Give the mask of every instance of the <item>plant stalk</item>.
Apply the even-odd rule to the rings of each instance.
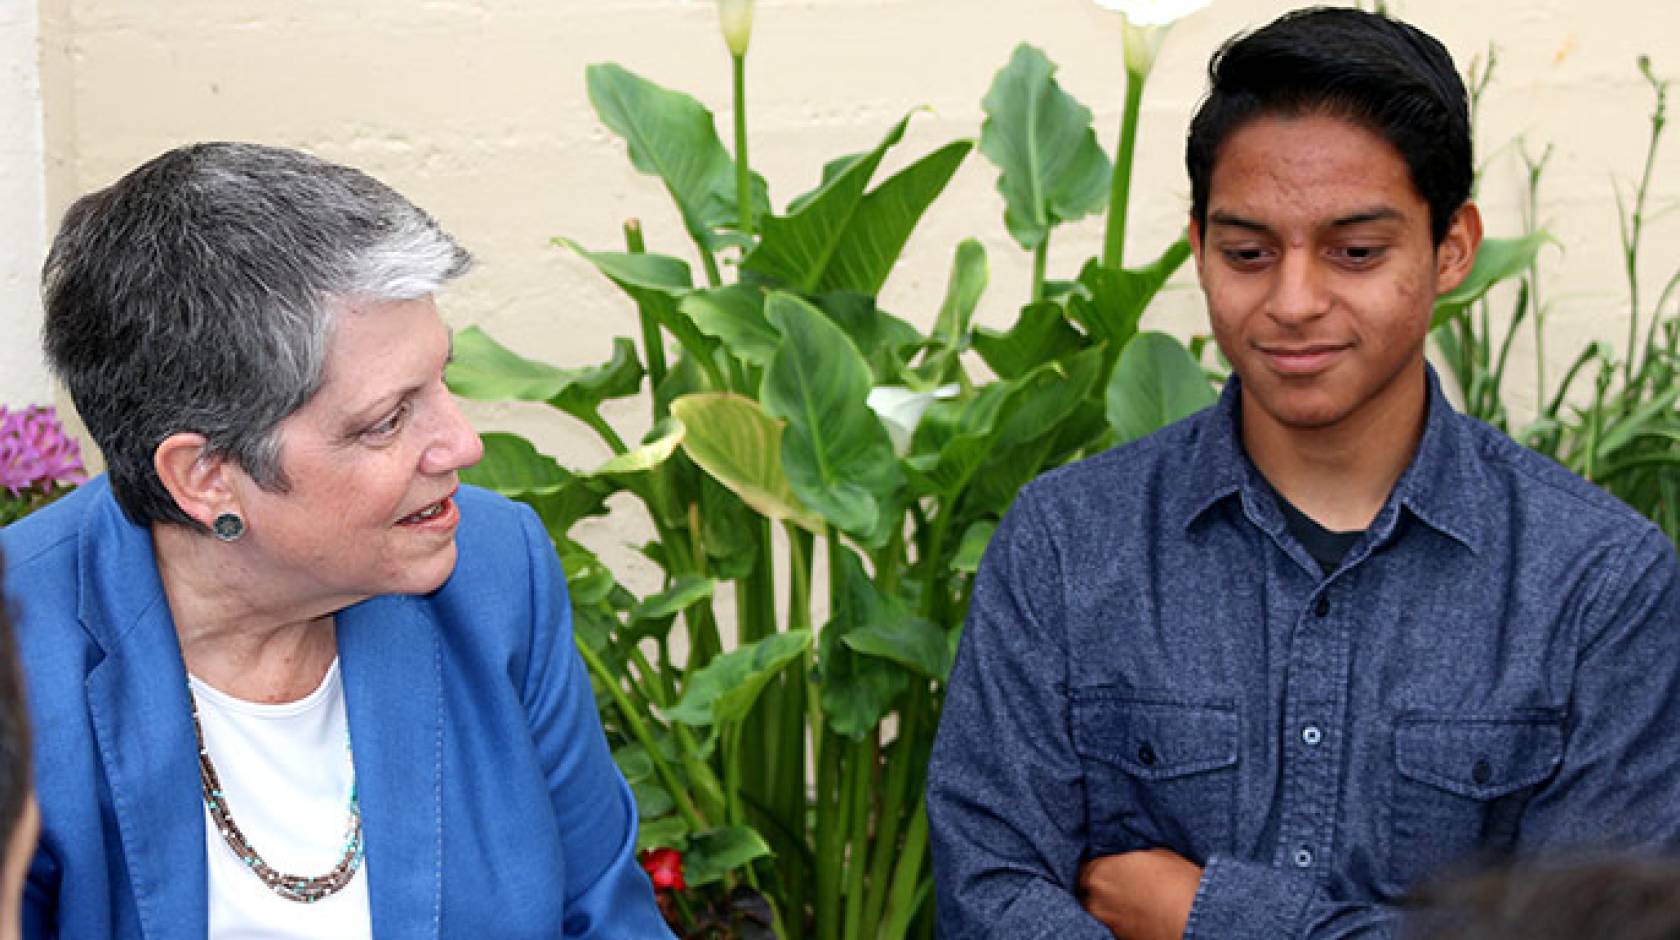
[[[1130,188],[1141,100],[1147,75],[1128,71],[1125,100],[1111,181],[1102,260],[1103,267],[1118,269],[1122,267]]]

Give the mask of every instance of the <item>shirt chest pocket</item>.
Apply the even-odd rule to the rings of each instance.
[[[1404,716],[1396,726],[1394,754],[1396,773],[1390,807],[1389,873],[1394,891],[1402,890],[1457,863],[1465,863],[1481,852],[1495,852],[1512,846],[1525,807],[1535,788],[1554,773],[1562,757],[1563,741],[1561,718],[1547,711],[1486,718]]]
[[[1239,733],[1238,711],[1228,704],[1170,702],[1099,687],[1071,692],[1072,738],[1084,770],[1090,839],[1095,855],[1159,846],[1169,848],[1201,864],[1212,853],[1231,849]]]

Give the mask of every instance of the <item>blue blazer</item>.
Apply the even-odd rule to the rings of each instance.
[[[363,819],[372,922],[375,937],[670,938],[635,856],[636,814],[631,793],[609,757],[584,667],[573,645],[569,604],[555,552],[532,511],[490,494],[462,487],[458,566],[445,586],[428,596],[381,596],[337,615],[337,639]],[[185,670],[147,531],[126,519],[102,478],[0,533],[35,729],[35,780],[44,829],[25,887],[24,937],[203,939],[208,932],[205,830]]]

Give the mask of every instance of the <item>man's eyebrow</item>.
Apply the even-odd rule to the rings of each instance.
[[[1267,233],[1271,231],[1270,227],[1258,221],[1246,218],[1225,210],[1215,210],[1209,214],[1210,224],[1232,227],[1260,233]]]
[[[1345,227],[1374,222],[1403,220],[1404,216],[1399,210],[1391,207],[1378,207],[1357,212],[1337,218],[1331,223],[1331,227]]]

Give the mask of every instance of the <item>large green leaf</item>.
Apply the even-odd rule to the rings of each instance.
[[[1062,90],[1054,78],[1055,67],[1041,51],[1026,43],[1017,46],[1008,65],[999,72],[981,105],[988,116],[982,126],[980,149],[1001,171],[997,187],[1006,201],[1005,223],[1012,237],[1027,250],[1035,249],[1058,223],[1077,219],[1102,209],[1107,197],[1111,167],[1091,128],[1092,112]]]
[[[480,435],[483,446],[483,456],[478,463],[461,471],[462,482],[486,488],[510,498],[549,495],[558,492],[576,477],[551,458],[540,453],[526,439],[512,434],[491,432]]]
[[[893,662],[936,680],[945,681],[951,665],[944,631],[931,621],[905,612],[884,622],[867,624],[849,632],[843,638],[843,642],[856,652]]]
[[[631,162],[640,172],[660,178],[675,202],[691,237],[708,250],[716,250],[728,242],[715,230],[737,224],[738,214],[733,161],[718,137],[712,113],[692,97],[660,87],[613,63],[592,65],[585,70],[588,95],[602,121],[626,141]],[[769,207],[762,178],[753,178],[754,215],[763,215]]]
[[[704,393],[686,396],[672,403],[672,414],[684,426],[683,449],[694,462],[755,510],[770,519],[791,521],[814,533],[822,532],[823,520],[800,502],[788,482],[782,466],[782,424],[764,413],[755,400],[727,393]]]
[[[1556,239],[1544,232],[1535,232],[1522,237],[1509,239],[1491,238],[1482,240],[1472,270],[1457,287],[1437,298],[1431,322],[1432,329],[1450,320],[1483,296],[1500,281],[1519,275],[1531,266],[1539,250],[1547,243],[1556,243]]]
[[[692,321],[701,332],[720,341],[731,354],[742,360],[760,368],[767,366],[780,342],[780,335],[764,317],[764,292],[756,286],[738,284],[716,289],[691,292],[679,301],[679,312]]]
[[[470,399],[484,401],[546,401],[575,415],[595,410],[602,400],[629,396],[638,392],[642,372],[632,343],[625,338],[615,338],[613,359],[604,365],[570,369],[563,369],[523,357],[502,345],[475,325],[455,334],[453,359],[446,371],[446,381],[454,393]]]
[[[913,325],[879,308],[873,296],[853,291],[837,291],[810,298],[814,305],[850,338],[870,369],[873,385],[895,384],[901,380],[908,362],[926,342]]]
[[[1019,378],[1045,362],[1063,357],[1080,349],[1084,342],[1079,332],[1067,322],[1062,305],[1054,302],[1037,302],[1023,308],[1015,325],[1003,333],[980,327],[973,332],[972,344],[983,360],[996,374],[1005,379]]]
[[[896,600],[883,595],[869,578],[855,552],[845,548],[829,562],[838,566],[839,591],[835,594],[833,615],[824,627],[819,640],[818,679],[823,713],[834,732],[858,740],[871,732],[891,708],[892,702],[908,686],[908,674],[895,662],[861,654],[844,641],[857,632],[873,626],[884,627],[908,618],[908,614]]]
[[[1107,344],[1106,367],[1111,368],[1116,357],[1136,333],[1138,324],[1149,304],[1167,280],[1190,255],[1188,241],[1181,237],[1166,248],[1158,259],[1141,269],[1122,270],[1103,267],[1098,260],[1092,259],[1080,273],[1079,283],[1085,291],[1068,299],[1068,316],[1084,327],[1092,339]]]
[[[1104,355],[1103,348],[1093,347],[1064,359],[1045,363],[1014,384],[1001,407],[998,420],[996,442],[999,447],[1010,448],[1053,434],[1057,428],[1095,388]]]
[[[673,616],[702,601],[711,598],[715,592],[716,582],[711,578],[691,574],[679,578],[664,590],[645,599],[632,613],[632,620],[655,620]]]
[[[822,514],[829,522],[851,533],[869,533],[876,528],[883,504],[903,480],[886,431],[866,404],[871,376],[860,354],[844,333],[817,310],[793,295],[777,292],[767,297],[766,310],[769,321],[782,333],[783,341],[764,376],[762,395],[765,412],[787,421],[781,448],[786,477],[800,502]]]
[[[786,216],[768,216],[763,223],[760,244],[742,261],[742,269],[809,294],[845,289],[876,295],[921,215],[946,185],[972,144],[958,141],[924,157],[866,195],[865,191],[887,150],[902,140],[908,117],[894,126],[873,152],[829,164],[822,187],[792,206]]]
[[[555,238],[553,243],[571,250],[588,261],[623,290],[645,311],[676,337],[686,351],[704,361],[709,361],[717,342],[699,329],[691,319],[680,311],[679,302],[693,290],[690,269],[686,262],[672,257],[647,253],[593,252],[567,238]]]
[[[778,672],[800,659],[811,644],[812,636],[809,630],[796,630],[772,635],[717,656],[688,678],[680,700],[664,714],[670,720],[697,726],[715,725],[739,720],[747,714],[763,689]]]
[[[685,883],[693,888],[717,882],[730,872],[743,867],[755,859],[771,855],[771,848],[756,831],[745,825],[694,833],[689,837],[688,848],[683,857],[683,871]]]
[[[1202,369],[1176,339],[1161,333],[1145,332],[1135,337],[1122,353],[1107,388],[1106,397],[1109,420],[1119,443],[1138,439],[1212,404],[1217,397]]]

